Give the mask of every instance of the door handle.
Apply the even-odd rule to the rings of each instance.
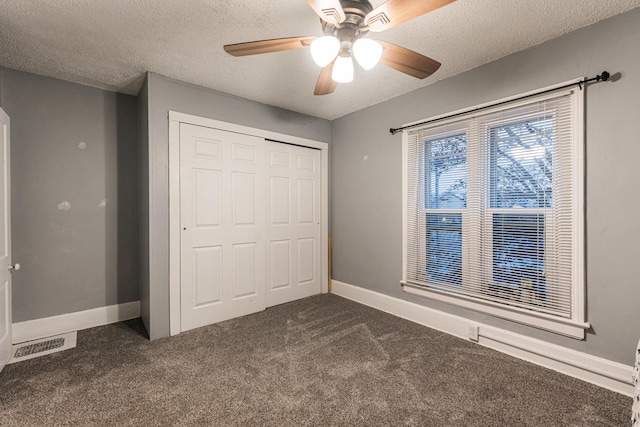
[[[17,263],[13,265],[9,265],[8,268],[9,270],[13,270],[17,271],[21,269],[21,265],[18,263]]]

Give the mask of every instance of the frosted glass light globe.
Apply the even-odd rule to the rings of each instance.
[[[332,72],[332,79],[339,83],[348,83],[353,80],[354,72],[354,68],[353,61],[350,56],[338,56],[334,64]]]
[[[314,61],[319,67],[324,67],[331,63],[338,53],[340,49],[340,42],[336,37],[330,36],[325,36],[314,39],[310,46],[311,54]]]
[[[366,70],[370,70],[380,61],[383,51],[383,47],[376,41],[369,39],[362,38],[355,41],[353,45],[353,54],[358,63]]]

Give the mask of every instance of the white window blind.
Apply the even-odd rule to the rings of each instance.
[[[404,133],[405,193],[404,278],[405,288],[427,291],[419,294],[578,337],[584,337],[584,308],[582,230],[583,226],[581,112],[577,88],[545,95],[532,100],[515,102],[478,113],[459,116],[455,119],[411,129]],[[555,329],[554,321],[564,325]]]

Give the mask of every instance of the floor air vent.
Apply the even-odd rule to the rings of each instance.
[[[65,338],[58,338],[46,341],[35,344],[31,344],[18,348],[13,357],[17,359],[23,357],[31,355],[37,353],[39,353],[58,348],[64,346]]]
[[[12,359],[7,363],[14,363],[57,352],[76,347],[77,331],[37,340],[12,345]]]

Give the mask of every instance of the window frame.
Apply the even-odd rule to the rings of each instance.
[[[461,127],[465,126],[466,132],[474,126],[473,132],[487,132],[489,127],[485,121],[482,126],[476,121],[478,117],[527,105],[533,102],[544,101],[568,95],[572,105],[571,130],[571,139],[573,146],[573,163],[575,172],[572,177],[574,192],[572,199],[574,216],[573,220],[571,306],[571,314],[569,318],[473,297],[468,295],[456,294],[450,291],[430,288],[407,282],[408,255],[407,243],[408,229],[409,147],[408,131],[403,133],[402,153],[403,165],[403,228],[402,285],[406,293],[423,297],[476,311],[575,338],[584,340],[585,332],[590,326],[585,317],[585,297],[586,291],[584,279],[585,263],[584,246],[584,92],[578,87],[554,90],[562,86],[580,81],[582,77],[573,80],[537,90],[427,119],[431,123],[420,128],[428,132],[433,127],[433,136],[429,135],[429,139],[435,139],[437,135],[454,134],[455,132],[434,131],[450,124],[459,133]],[[420,214],[435,213],[462,213],[462,232],[463,244],[462,267],[463,283],[469,256],[464,251],[483,251],[478,242],[477,248],[464,243],[464,239],[473,240],[468,231],[469,224],[465,217],[471,201],[469,184],[471,180],[467,180],[467,207],[463,209],[420,209]],[[496,210],[507,212],[513,212],[511,208],[490,208],[489,200],[486,196],[485,221],[491,221]],[[475,160],[468,158],[469,146],[467,146],[467,177],[472,176],[471,168],[478,167]],[[526,214],[543,213],[550,208],[526,208]],[[552,230],[548,229],[545,213],[545,239]],[[491,278],[493,267],[492,262],[486,272]],[[489,161],[489,155],[487,151],[481,161]],[[403,125],[410,126],[425,120]],[[517,100],[524,96],[529,98],[525,100]],[[481,107],[481,112],[472,112]],[[483,149],[489,150],[488,144]],[[487,256],[480,252],[481,257]],[[486,191],[490,191],[488,185]]]

